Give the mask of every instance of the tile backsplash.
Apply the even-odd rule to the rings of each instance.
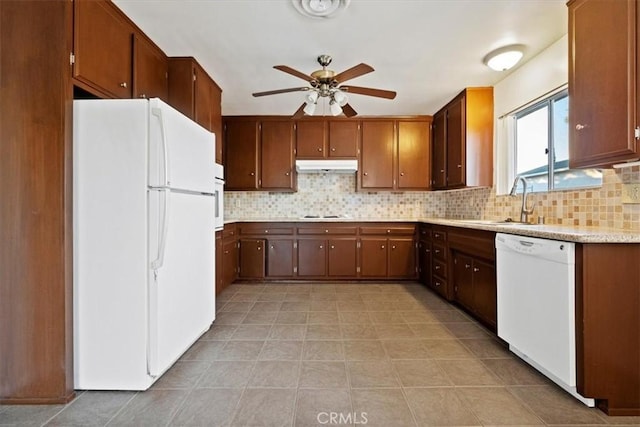
[[[349,215],[355,218],[396,219],[411,219],[423,217],[492,219],[519,218],[521,196],[495,195],[495,188],[477,188],[432,192],[356,192],[355,174],[319,174],[298,174],[298,191],[294,193],[244,192],[229,191],[225,193],[225,217],[230,218],[257,219],[294,219],[307,215]],[[640,204],[622,204],[622,183],[640,183],[640,166],[603,171],[603,187],[529,194],[529,205],[535,206],[531,221],[535,221],[538,216],[544,216],[546,224],[596,226],[640,231]]]

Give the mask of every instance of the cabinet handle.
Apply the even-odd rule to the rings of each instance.
[[[404,176],[404,173],[402,172],[401,171],[400,176]]]
[[[465,264],[465,268],[467,269],[471,267],[470,264]]]
[[[440,268],[440,266],[439,265],[435,265],[434,269],[435,267],[435,270],[439,270]]]
[[[437,254],[440,253],[440,250],[436,249],[434,252]]]
[[[120,87],[125,88],[127,88],[127,83],[125,82],[121,82],[120,85]]]
[[[331,148],[331,151],[334,152],[336,151],[336,148]]]
[[[480,269],[476,267],[475,268],[474,266],[473,271],[476,272],[480,271]]]
[[[383,245],[381,245],[381,249],[384,249],[386,247]]]
[[[260,251],[261,249],[260,245],[259,247],[258,245],[257,250]]]
[[[392,250],[395,250],[396,248],[396,247],[394,244],[392,247]]]
[[[265,233],[269,233],[269,230],[265,230]]]
[[[575,129],[579,131],[582,130],[587,127],[586,125],[578,124],[576,124]]]
[[[322,148],[318,147],[320,148],[317,148],[318,153],[319,152],[322,152],[323,151]]]
[[[335,249],[335,246],[333,245],[330,246],[331,249]]]
[[[254,172],[250,172],[249,175],[251,176],[255,176],[255,173]]]
[[[457,167],[460,168],[462,167],[461,164],[458,164]]]
[[[286,172],[285,175],[285,176],[289,176],[290,174],[290,172]]]
[[[321,245],[320,244],[319,249],[323,249],[323,245]]]
[[[147,98],[146,94],[141,94],[140,93],[139,98],[145,99]]]
[[[368,176],[368,173],[364,172],[363,174],[364,176]]]

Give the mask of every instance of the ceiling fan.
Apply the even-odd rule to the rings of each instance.
[[[274,68],[307,81],[311,86],[282,89],[253,93],[253,97],[258,97],[283,93],[302,91],[308,92],[305,97],[305,101],[292,117],[299,118],[305,115],[313,115],[319,98],[325,97],[329,99],[330,113],[335,116],[343,113],[349,118],[358,114],[349,104],[346,93],[350,93],[390,99],[395,98],[397,92],[364,87],[341,85],[346,81],[374,71],[371,66],[361,63],[338,74],[326,67],[333,61],[330,55],[321,55],[316,58],[322,68],[308,75],[285,65],[276,65]]]

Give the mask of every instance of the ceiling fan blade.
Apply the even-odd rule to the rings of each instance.
[[[299,108],[294,114],[292,117],[292,119],[299,119],[303,117],[305,115],[304,110],[306,103],[303,103]]]
[[[277,65],[272,68],[274,68],[289,74],[302,79],[308,82],[311,82],[315,80],[314,78],[309,75],[306,74],[285,65]]]
[[[342,108],[343,112],[345,115],[345,116],[349,118],[357,115],[357,113],[347,102]]]
[[[251,94],[255,97],[257,97],[271,95],[283,93],[293,92],[300,91],[306,91],[310,89],[307,87],[299,87],[297,88],[291,88],[275,90],[268,91],[255,93]]]
[[[341,83],[354,78],[375,71],[372,67],[366,64],[361,63],[336,75],[333,79],[339,83]]]
[[[392,91],[371,88],[354,86],[341,86],[337,89],[350,93],[365,95],[384,98],[389,99],[394,99],[396,96],[396,92]]]

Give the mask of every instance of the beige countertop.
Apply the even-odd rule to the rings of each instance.
[[[330,218],[321,218],[230,218],[225,220],[225,224],[243,222],[416,222],[499,232],[509,234],[582,243],[640,243],[640,231],[614,229],[599,227],[583,227],[560,225],[500,223],[491,220],[430,218],[356,218],[352,217]]]

